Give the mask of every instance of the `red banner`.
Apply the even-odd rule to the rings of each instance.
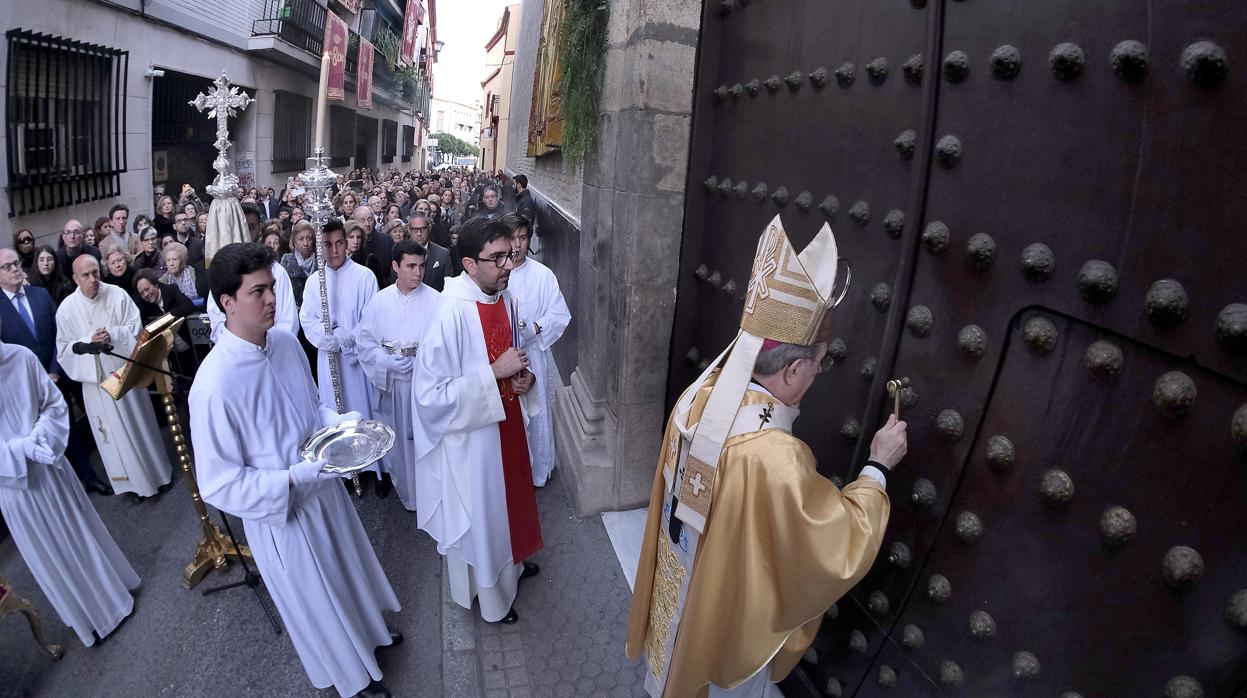
[[[330,61],[327,95],[328,101],[345,101],[345,72],[349,30],[345,22],[332,12],[326,12],[326,20],[324,40],[324,51],[330,55]]]
[[[410,66],[415,64],[418,49],[417,42],[418,27],[422,20],[424,11],[420,0],[407,0],[402,37],[399,52],[398,61]]]
[[[367,109],[372,109],[372,97],[374,54],[374,47],[370,42],[360,37],[357,67],[357,107]]]
[[[339,4],[345,9],[352,14],[359,14],[361,7],[361,0],[338,0]]]

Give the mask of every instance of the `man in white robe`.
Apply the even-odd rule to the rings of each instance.
[[[571,315],[554,273],[544,264],[528,257],[532,223],[521,214],[504,215],[503,221],[513,232],[512,246],[516,256],[507,291],[515,298],[520,330],[535,379],[534,387],[527,397],[535,404],[534,413],[527,426],[534,486],[543,487],[555,468],[557,459],[552,418],[554,377],[551,373],[551,348],[561,337],[571,321]]]
[[[412,412],[411,381],[419,346],[440,303],[441,293],[422,283],[427,256],[425,247],[413,241],[405,240],[394,246],[392,266],[397,283],[380,291],[366,306],[360,326],[357,345],[361,362],[375,391],[374,417],[391,426],[397,435],[394,447],[382,461],[382,470],[389,475],[404,507],[411,511],[416,511],[415,484],[416,463],[411,422],[419,417]],[[386,490],[382,480],[377,482],[377,493],[383,497]]]
[[[72,349],[76,343],[103,343],[111,345],[114,353],[129,357],[135,348],[137,336],[142,327],[138,307],[121,287],[101,283],[99,262],[89,255],[81,255],[73,262],[73,279],[79,288],[62,302],[57,312],[57,359],[66,375],[82,384],[85,408],[102,462],[116,493],[130,492],[139,497],[147,497],[168,489],[172,476],[172,467],[166,451],[148,392],[143,389],[131,390],[119,400],[115,400],[99,386],[112,372],[121,370],[127,363],[121,359],[103,354],[75,354]]]
[[[274,329],[287,331],[297,336],[300,327],[299,310],[295,300],[291,281],[287,272],[276,260],[270,267],[275,279],[275,293],[277,297],[276,313]],[[226,324],[226,318],[210,291],[206,306],[210,324],[210,338],[215,345]]]
[[[474,597],[479,599],[482,618],[490,622],[513,623],[519,618],[513,606],[520,578],[537,574],[537,565],[523,561],[543,546],[523,423],[533,380],[524,351],[518,344],[510,309],[512,299],[505,291],[512,258],[509,229],[498,220],[479,217],[462,225],[459,242],[465,273],[447,280],[440,308],[421,345],[412,387],[414,444],[417,461],[417,524],[437,541],[439,553],[446,555],[452,599],[469,610]]]
[[[265,249],[256,243],[235,243],[220,249],[211,268],[213,290],[222,302],[227,317],[226,330],[199,369],[189,397],[191,432],[201,493],[205,502],[243,519],[247,539],[260,572],[310,680],[315,688],[335,687],[341,695],[388,696],[374,654],[376,647],[401,643],[402,635],[388,630],[381,611],[400,611],[400,606],[372,548],[352,503],[335,475],[321,471],[325,461],[300,460],[300,442],[319,428],[357,415],[340,415],[320,401],[298,339],[286,332],[272,330],[276,312],[272,273]]]
[[[0,375],[5,376],[6,396],[0,403],[0,512],[33,576],[63,622],[72,629],[86,647],[107,636],[133,611],[134,601],[129,590],[137,589],[141,580],[121,552],[88,499],[64,454],[69,434],[68,406],[33,352],[18,345],[0,344]]]
[[[372,418],[371,386],[360,362],[356,344],[356,333],[365,306],[378,291],[377,277],[366,267],[352,261],[346,253],[346,241],[343,223],[331,219],[325,226],[323,233],[326,275],[328,279],[329,310],[332,332],[325,334],[320,296],[321,276],[319,270],[310,276],[305,287],[304,302],[298,315],[307,341],[318,348],[318,382],[322,403],[334,406],[335,400],[329,364],[329,353],[337,351],[344,410],[358,412],[365,419]]]

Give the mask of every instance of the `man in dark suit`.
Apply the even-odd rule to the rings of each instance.
[[[64,376],[56,360],[56,308],[50,295],[45,288],[25,285],[25,273],[21,267],[20,258],[14,249],[0,247],[0,342],[25,346],[34,353],[51,378],[63,392],[67,390],[70,380]],[[89,455],[76,439],[72,438],[66,453],[85,488],[103,494],[112,494],[112,490],[98,479],[89,463]]]
[[[261,187],[258,193],[259,197],[256,204],[262,214],[263,220],[276,219],[280,202],[274,197],[272,188],[267,187]]]
[[[417,212],[408,219],[409,238],[414,241],[426,247],[427,251],[425,262],[425,273],[423,282],[439,292],[443,291],[445,278],[452,275],[450,254],[448,250],[429,239],[432,223],[430,219],[423,213]]]

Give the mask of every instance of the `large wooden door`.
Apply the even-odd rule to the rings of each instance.
[[[777,212],[799,248],[828,220],[853,268],[853,287],[835,319],[837,365],[807,395],[798,428],[828,476],[850,477],[886,411],[885,380],[905,375],[913,382],[903,414],[910,423],[911,455],[888,482],[893,512],[884,549],[864,582],[836,606],[787,689],[797,695],[1133,696],[1179,694],[1189,680],[1210,697],[1247,692],[1247,411],[1247,93],[1247,11],[1230,0],[1142,5],[1130,2],[728,0],[706,3],[698,68],[684,244],[668,391],[671,400],[735,333],[756,236]]]

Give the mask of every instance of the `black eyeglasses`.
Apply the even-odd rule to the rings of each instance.
[[[31,244],[34,242],[33,238],[29,238],[23,237],[25,238],[20,238],[16,240],[16,244],[22,245],[27,244]]]
[[[498,256],[487,258],[474,257],[475,260],[485,262],[493,262],[497,268],[503,268],[508,260],[513,261],[516,257],[516,253],[512,251],[508,253],[498,255]]]
[[[11,261],[11,262],[0,264],[0,271],[6,271],[4,272],[15,270],[20,266],[18,261]]]

